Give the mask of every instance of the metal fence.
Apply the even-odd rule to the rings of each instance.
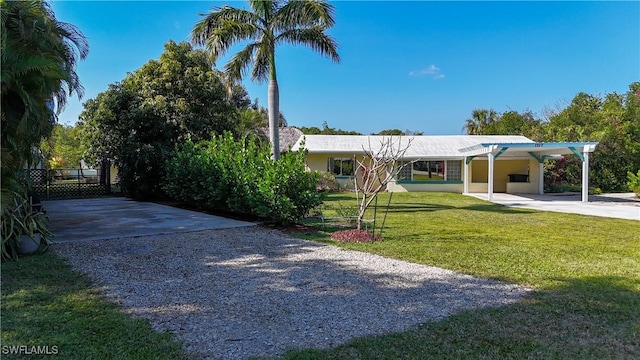
[[[78,169],[70,168],[45,170],[47,169],[30,169],[29,174],[34,192],[42,199],[56,199],[79,198],[95,197],[109,195],[111,191],[109,168],[103,169]]]

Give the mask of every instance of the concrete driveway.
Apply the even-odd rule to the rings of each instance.
[[[65,242],[104,239],[185,232],[216,229],[242,227],[256,225],[253,223],[225,218],[154,203],[134,201],[126,198],[93,198],[66,200],[44,201],[44,206],[51,220],[50,225],[51,230],[55,235],[55,242]]]
[[[537,195],[531,194],[517,194],[495,193],[492,202],[510,207],[515,207],[531,209],[543,211],[551,211],[605,217],[635,220],[640,220],[640,199],[636,198],[634,193],[590,195],[588,203],[581,203],[581,193],[569,193]],[[474,193],[469,195],[484,200],[488,200],[487,193]]]

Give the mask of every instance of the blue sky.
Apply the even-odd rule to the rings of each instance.
[[[331,127],[370,133],[389,128],[416,130],[429,134],[460,134],[465,120],[475,108],[492,108],[500,112],[530,110],[542,117],[546,109],[562,108],[579,92],[598,94],[626,92],[630,83],[640,80],[640,2],[528,2],[334,1],[337,23],[329,32],[339,43],[340,64],[336,64],[306,48],[283,46],[277,50],[278,77],[280,88],[280,107],[290,125],[320,127],[325,120]],[[51,5],[58,19],[76,25],[88,39],[91,48],[88,58],[80,63],[77,71],[86,91],[83,101],[94,97],[151,59],[158,59],[167,40],[185,41],[201,14],[216,6],[229,5],[245,8],[246,2],[194,1],[171,2],[167,1],[53,1]],[[74,124],[82,110],[82,102],[73,98],[59,118],[61,124]],[[261,105],[267,106],[267,84],[256,84],[247,79],[243,82],[252,99],[258,98]],[[228,57],[220,59],[217,65],[221,69]]]

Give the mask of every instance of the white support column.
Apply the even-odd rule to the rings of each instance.
[[[469,185],[470,177],[469,170],[470,168],[468,159],[465,156],[464,161],[464,172],[463,189],[463,193],[468,195],[469,191]]]
[[[491,152],[487,154],[488,158],[488,182],[487,186],[488,190],[488,200],[491,201],[493,200],[494,178],[494,156]]]
[[[583,157],[584,157],[582,165],[582,202],[588,202],[589,179],[589,152],[587,151],[583,151]]]
[[[542,195],[544,194],[544,163],[539,163],[539,171],[538,175],[539,189],[539,194]]]

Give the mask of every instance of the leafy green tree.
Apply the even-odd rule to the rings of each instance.
[[[640,82],[634,82],[629,87],[629,91],[624,95],[613,93],[607,94],[603,97],[582,93],[577,94],[567,108],[551,116],[545,126],[546,133],[545,141],[599,141],[598,146],[590,159],[591,184],[605,191],[627,191],[627,172],[637,172],[640,167],[640,100],[637,95],[640,86]],[[567,179],[579,179],[581,162],[577,157],[569,157],[566,166]]]
[[[279,91],[276,73],[275,49],[278,44],[288,44],[305,45],[336,62],[340,60],[337,50],[337,44],[325,31],[334,25],[333,6],[322,0],[274,1],[249,0],[250,10],[240,9],[227,6],[216,8],[196,24],[192,32],[192,42],[199,45],[204,45],[214,60],[224,55],[229,48],[240,41],[249,41],[248,45],[234,56],[224,67],[229,79],[241,79],[249,66],[253,63],[252,80],[262,82],[269,79],[268,94],[268,104],[270,135],[273,157],[276,161],[279,156],[279,148],[278,121],[280,112],[279,107]]]
[[[83,93],[83,88],[75,71],[77,60],[86,58],[89,48],[86,39],[74,25],[58,21],[49,5],[42,1],[4,1],[0,2],[2,62],[1,60],[1,154],[3,189],[16,171],[32,160],[34,150],[52,131],[58,115],[64,107],[68,96],[76,93],[80,98]]]
[[[404,130],[396,129],[386,129],[372,135],[396,135],[400,136],[404,135],[409,136],[420,136],[424,134],[423,132],[419,131],[413,131],[408,129],[403,131]]]
[[[351,131],[333,128],[328,126],[328,124],[325,120],[322,125],[322,130],[317,127],[300,127],[300,130],[306,135],[363,135],[360,133],[355,131]]]
[[[472,116],[466,120],[465,124],[463,129],[467,131],[465,132],[470,135],[480,135],[485,134],[485,131],[488,126],[497,120],[498,115],[496,111],[492,109],[489,110],[485,109],[476,109],[472,111]]]
[[[542,141],[543,133],[541,120],[535,118],[534,114],[530,111],[526,111],[522,113],[511,110],[497,116],[495,120],[488,123],[483,130],[483,135],[522,135],[536,141]]]
[[[43,140],[40,147],[49,168],[76,168],[80,166],[80,161],[86,158],[88,147],[83,135],[83,130],[80,125],[74,126],[68,126],[56,124],[51,134],[47,139]]]
[[[209,139],[211,135],[236,130],[237,118],[236,108],[228,99],[226,89],[219,72],[212,69],[212,64],[204,50],[193,50],[188,42],[176,43],[169,40],[159,60],[151,60],[119,83],[111,84],[107,90],[84,104],[85,108],[79,119],[92,146],[90,152],[93,156],[92,160],[111,160],[119,169],[119,178],[122,189],[128,196],[145,199],[161,197],[165,161],[176,145],[190,139],[197,141]]]
[[[403,131],[399,129],[386,129],[381,131],[376,134],[372,134],[375,135],[403,135],[405,134],[404,131]]]

